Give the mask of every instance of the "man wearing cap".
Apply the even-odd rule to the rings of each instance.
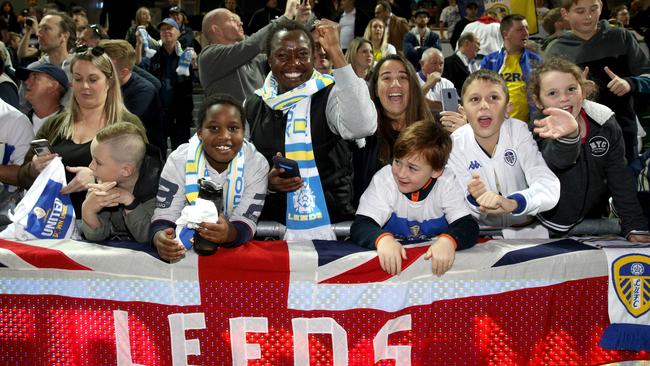
[[[202,23],[202,33],[210,43],[201,52],[198,59],[200,81],[207,96],[219,93],[226,93],[242,103],[247,96],[253,94],[255,90],[261,87],[268,72],[267,56],[263,53],[265,41],[269,32],[275,27],[276,19],[249,37],[244,36],[243,25],[238,15],[224,8],[218,8],[207,13],[204,17]],[[298,7],[298,0],[288,0],[284,15],[278,19],[292,19],[299,16]]]
[[[179,26],[180,33],[179,40],[182,49],[186,49],[188,47],[194,47],[194,38],[192,29],[186,24],[186,16],[185,11],[178,6],[174,6],[169,9],[170,18],[174,19]],[[200,53],[200,49],[196,51]]]
[[[160,80],[161,84],[159,94],[163,109],[162,117],[166,136],[170,137],[172,150],[189,140],[192,121],[193,102],[192,97],[192,85],[193,69],[189,67],[189,76],[180,74],[177,69],[181,60],[182,49],[177,48],[177,42],[180,35],[180,27],[173,18],[166,18],[156,27],[160,30],[161,46],[151,59],[148,68],[150,72]],[[141,52],[141,40],[138,33],[137,38],[136,53]]]
[[[72,56],[69,52],[75,44],[76,32],[74,22],[66,13],[54,11],[50,11],[41,20],[39,24],[37,34],[39,47],[44,55],[39,59],[28,66],[35,66],[41,64],[53,64],[60,67],[65,71],[69,82],[71,79],[69,63]],[[30,106],[25,103],[24,92],[24,88],[22,85],[19,91],[21,105],[21,109],[25,112],[29,111]],[[65,106],[71,95],[70,93],[66,93],[61,103]],[[29,38],[29,33],[24,36]]]
[[[25,93],[25,99],[32,105],[27,115],[32,124],[33,132],[36,133],[49,117],[56,115],[64,109],[62,105],[62,98],[68,90],[69,83],[65,72],[58,66],[51,64],[33,64],[26,68],[18,68],[16,71],[17,78],[24,81]]]
[[[413,15],[415,20],[415,26],[409,32],[404,35],[403,46],[405,56],[412,64],[416,70],[419,69],[419,62],[424,52],[431,47],[441,50],[440,40],[438,35],[429,29],[428,25],[429,19],[429,14],[427,10],[423,8],[420,8],[415,11]]]
[[[377,2],[375,9],[375,17],[383,20],[386,25],[388,37],[388,43],[392,44],[400,54],[403,52],[403,42],[405,34],[409,31],[408,21],[404,18],[396,16],[392,12],[392,8],[389,2],[381,0]]]

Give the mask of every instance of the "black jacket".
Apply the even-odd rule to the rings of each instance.
[[[325,113],[328,97],[332,89],[333,84],[311,96],[310,122],[314,155],[324,193],[329,215],[332,223],[353,219],[355,210],[351,203],[353,195],[351,154],[348,142],[332,132],[327,122]],[[245,105],[246,118],[251,129],[250,140],[268,161],[273,167],[272,158],[277,152],[285,153],[285,141],[286,117],[281,111],[274,111],[265,104],[260,96],[253,94],[247,98]],[[267,195],[265,204],[260,219],[277,221],[284,224],[286,216],[286,194],[279,192]]]
[[[558,177],[561,183],[560,201],[552,210],[537,214],[543,224],[553,230],[562,232],[567,231],[585,218],[600,218],[607,206],[609,196],[613,197],[614,206],[620,218],[622,235],[626,236],[633,231],[648,231],[647,224],[638,201],[631,173],[627,168],[624,156],[624,147],[621,130],[612,111],[605,106],[586,100],[583,105],[588,121],[588,130],[584,145],[579,137],[573,141],[563,140],[538,140],[540,150],[549,167]]]
[[[443,77],[451,81],[458,92],[459,96],[460,95],[464,81],[470,74],[468,67],[464,63],[458,54],[454,53],[454,54],[444,59],[444,68],[442,76]]]

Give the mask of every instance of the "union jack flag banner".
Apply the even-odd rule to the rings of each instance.
[[[127,243],[110,246],[67,240],[38,240],[25,243],[0,240],[0,365],[324,365],[417,365],[597,365],[628,360],[650,360],[650,352],[614,351],[602,349],[598,343],[608,323],[608,261],[603,250],[572,239],[552,241],[488,241],[466,251],[458,252],[452,269],[440,278],[431,273],[430,262],[423,259],[427,244],[409,245],[402,274],[392,277],[380,269],[376,253],[345,242],[251,242],[235,249],[221,249],[213,256],[199,257],[190,252],[180,262],[169,264],[159,260],[151,252],[128,249]],[[627,285],[637,283],[643,288],[642,265],[628,258],[615,265],[620,274],[620,296],[635,301],[637,293]],[[641,316],[646,302],[631,308]]]

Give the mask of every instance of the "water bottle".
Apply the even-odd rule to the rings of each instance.
[[[198,180],[199,188],[199,198],[211,201],[214,203],[219,213],[223,210],[223,189],[222,185],[207,179],[202,178]],[[195,252],[200,255],[210,255],[217,251],[218,244],[201,237],[197,231],[194,235],[193,240],[193,247]]]

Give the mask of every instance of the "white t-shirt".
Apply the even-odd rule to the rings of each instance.
[[[3,165],[21,165],[27,152],[30,150],[30,143],[34,137],[34,133],[29,119],[21,112],[4,101],[0,99],[0,143],[3,143],[4,148],[1,152],[0,160]]]
[[[57,111],[43,118],[39,118],[36,114],[32,114],[32,118],[33,130],[35,134],[36,134],[41,127],[47,120],[49,118],[57,114],[59,112]]]
[[[5,165],[21,165],[26,155],[30,148],[30,143],[34,138],[34,133],[29,119],[21,112],[0,98],[0,164]],[[0,182],[0,200],[7,199],[2,193],[12,192],[16,191],[17,187]],[[1,206],[5,202],[0,202]]]
[[[444,23],[447,27],[447,35],[452,35],[454,27],[459,20],[460,22],[461,16],[459,10],[458,5],[449,5],[442,10],[439,21]]]
[[[360,199],[357,215],[363,215],[371,218],[386,230],[392,233],[399,240],[419,240],[432,238],[440,233],[448,232],[448,224],[470,214],[470,210],[465,202],[464,193],[457,185],[452,171],[448,169],[436,180],[432,189],[424,200],[416,202],[412,201],[400,192],[392,175],[391,166],[389,165],[379,170],[374,176],[370,184]]]
[[[461,35],[470,32],[474,33],[480,40],[480,49],[478,53],[485,56],[493,52],[500,50],[503,46],[503,40],[500,31],[500,25],[498,22],[486,24],[479,21],[475,21],[468,24],[464,29]]]
[[[346,50],[354,37],[354,32],[356,13],[356,9],[353,9],[350,13],[344,12],[341,16],[339,24],[340,30],[340,43],[341,49]]]
[[[488,156],[477,142],[471,125],[467,124],[452,132],[453,147],[447,166],[452,169],[457,178],[458,186],[464,191],[473,215],[481,225],[496,228],[503,228],[527,222],[539,212],[550,210],[557,204],[560,194],[560,182],[553,172],[548,168],[526,123],[513,118],[508,118],[501,125],[498,144],[492,157]],[[472,174],[477,172],[488,190],[507,197],[518,193],[523,198],[524,206],[521,213],[507,215],[488,215],[480,212],[477,206],[473,204],[466,186],[472,178]]]

